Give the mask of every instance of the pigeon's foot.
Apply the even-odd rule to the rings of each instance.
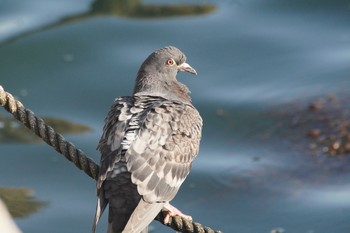
[[[175,207],[170,204],[171,203],[166,203],[164,207],[165,208],[169,211],[168,212],[164,219],[164,224],[170,223],[169,222],[169,218],[175,216],[179,216],[188,220],[192,221],[192,217],[188,215],[183,214],[182,212]]]

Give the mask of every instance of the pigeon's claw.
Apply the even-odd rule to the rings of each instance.
[[[186,219],[190,221],[192,221],[192,217],[188,215],[184,214],[179,210],[175,207],[170,204],[171,203],[166,203],[164,207],[165,208],[169,211],[168,212],[163,221],[164,221],[164,224],[168,224],[169,222],[170,217],[179,216]]]

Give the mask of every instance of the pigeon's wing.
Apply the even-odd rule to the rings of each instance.
[[[125,154],[127,163],[127,167],[131,175],[132,182],[137,185],[138,193],[143,196],[141,202],[152,203],[162,203],[167,202],[173,199],[182,183],[188,174],[193,160],[198,153],[201,134],[202,120],[198,112],[192,105],[171,101],[167,101],[154,107],[149,110],[141,126],[138,136],[130,146],[129,150]],[[133,215],[137,215],[138,222],[133,223],[131,217],[126,228],[137,224],[141,226],[141,229],[150,223],[141,218],[150,218],[146,208],[136,208]],[[156,216],[160,209],[156,212],[152,212],[151,220]],[[147,204],[139,204],[143,207]]]
[[[122,148],[121,143],[123,139],[132,115],[129,111],[133,104],[133,98],[129,97],[121,97],[116,99],[109,112],[105,120],[105,124],[103,129],[103,133],[100,140],[97,148],[101,154],[100,166],[99,175],[97,182],[97,191],[98,199],[96,209],[95,218],[93,224],[93,231],[94,233],[97,224],[105,208],[108,203],[108,199],[105,198],[104,191],[102,187],[103,182],[106,180],[108,172],[112,171],[115,165],[121,158],[121,152]]]

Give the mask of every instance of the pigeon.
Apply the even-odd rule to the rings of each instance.
[[[189,95],[190,91],[186,86],[178,81],[176,77],[179,70],[197,75],[196,70],[186,63],[186,56],[178,49],[172,46],[168,46],[152,52],[141,66],[138,72],[132,96],[118,97],[114,102],[106,118],[102,135],[97,148],[101,153],[99,176],[97,182],[97,194],[98,198],[92,232],[94,233],[98,222],[105,208],[109,203],[108,233],[147,233],[149,225],[164,206],[168,212],[164,220],[164,224],[168,222],[170,216],[179,215],[191,220],[191,217],[182,213],[169,203],[175,196],[190,171],[193,161],[198,154],[202,127],[202,119],[199,113],[193,105]]]

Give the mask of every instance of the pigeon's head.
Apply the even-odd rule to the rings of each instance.
[[[186,63],[186,57],[178,48],[171,46],[166,47],[162,48],[155,51],[145,60],[140,69],[139,72],[152,75],[164,75],[164,78],[170,77],[176,77],[176,74],[180,71],[188,72],[193,74],[197,74],[195,70],[190,65]]]
[[[196,70],[189,65],[186,61],[186,56],[177,48],[172,46],[168,46],[157,50],[150,54],[146,60],[142,64],[138,72],[134,93],[143,92],[167,92],[176,91],[176,86],[181,86],[184,84],[181,84],[177,81],[176,76],[179,71],[188,72],[192,74],[197,74]],[[188,91],[187,87],[186,89],[187,93]]]

